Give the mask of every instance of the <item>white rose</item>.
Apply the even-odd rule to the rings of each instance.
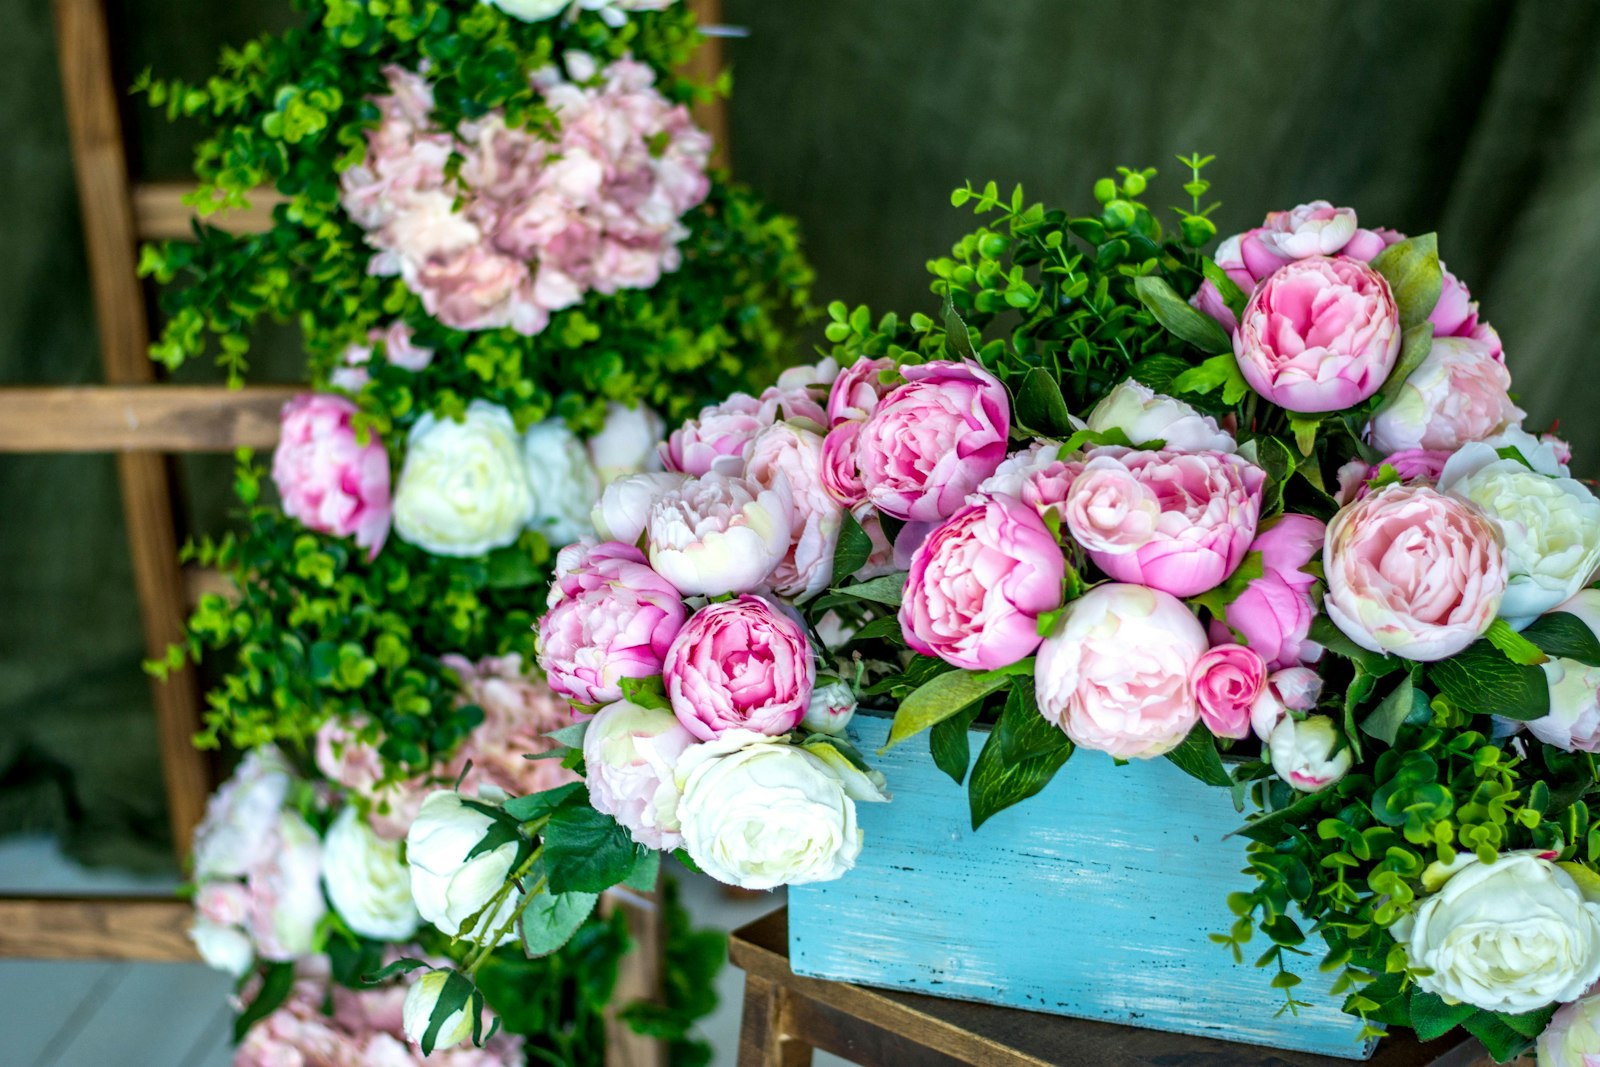
[[[428,795],[407,835],[407,861],[410,868],[412,896],[421,917],[449,936],[483,936],[502,929],[514,917],[522,902],[521,895],[511,891],[493,915],[480,919],[475,928],[463,931],[462,924],[485,908],[504,885],[519,854],[518,842],[507,842],[468,861],[466,857],[481,840],[492,823],[490,817],[465,805],[460,795],[444,789]],[[514,929],[500,939],[507,944],[516,937]]]
[[[491,5],[498,8],[508,15],[529,22],[546,20],[559,14],[572,4],[573,0],[484,0]]]
[[[592,463],[603,485],[608,485],[620,477],[659,469],[661,464],[658,447],[665,435],[665,426],[660,416],[644,404],[631,407],[612,401],[608,406],[606,419],[602,430],[590,438],[587,445]]]
[[[690,481],[657,500],[651,508],[647,528],[650,561],[656,572],[687,596],[750,592],[761,586],[785,556],[790,545],[792,507],[786,484],[766,489],[747,480],[713,473]]]
[[[591,512],[591,521],[601,539],[635,544],[647,526],[650,510],[658,499],[683,486],[689,479],[689,475],[673,472],[655,472],[626,475],[611,482],[605,489]]]
[[[500,406],[475,399],[461,422],[426,414],[413,426],[393,505],[394,528],[402,538],[438,556],[473,557],[514,542],[533,515],[533,495],[526,476],[521,447],[511,415]]]
[[[603,707],[589,723],[583,742],[585,770],[591,804],[596,810],[615,817],[637,843],[656,849],[673,850],[681,844],[678,817],[679,790],[673,770],[681,755],[696,741],[670,710],[645,707],[621,700]]]
[[[1390,930],[1406,950],[1411,966],[1432,971],[1415,979],[1419,987],[1452,1002],[1466,1003],[1485,1010],[1518,1014],[1580,997],[1600,976],[1600,905],[1588,900],[1571,874],[1533,852],[1511,852],[1488,865],[1466,854],[1442,873],[1449,878]]]
[[[249,936],[238,926],[220,924],[198,917],[189,929],[189,936],[202,960],[213,968],[240,977],[249,970],[254,960],[253,946]]]
[[[290,770],[280,752],[271,745],[248,752],[231,777],[208,801],[206,813],[195,834],[193,849],[194,874],[197,881],[217,877],[243,877],[262,859],[264,850],[268,849],[291,784]]]
[[[1114,428],[1122,430],[1135,446],[1162,439],[1165,450],[1183,452],[1211,451],[1225,453],[1234,453],[1238,445],[1231,434],[1219,428],[1214,418],[1203,415],[1182,401],[1160,394],[1131,378],[1118,385],[1090,411],[1086,421],[1087,429],[1104,432]]]
[[[1544,1032],[1539,1037],[1536,1049],[1538,1067],[1592,1067],[1600,1062],[1600,996],[1590,996],[1566,1005],[1557,1010]]]
[[[1275,773],[1294,788],[1306,792],[1315,792],[1335,783],[1347,773],[1352,763],[1351,751],[1345,747],[1332,720],[1326,716],[1314,715],[1300,721],[1286,714],[1272,730],[1269,740],[1271,762]]]
[[[551,544],[559,546],[575,542],[588,532],[590,512],[600,494],[599,480],[583,444],[567,427],[563,420],[556,418],[531,427],[524,438],[523,447],[528,482],[533,498],[533,527],[543,533]]]
[[[408,1040],[415,1046],[419,1046],[428,1029],[433,1013],[451,973],[444,970],[432,970],[423,974],[408,989],[402,1009],[403,1030]],[[438,1051],[460,1044],[472,1035],[473,1021],[464,1008],[459,1008],[444,1020],[436,1035],[434,1050]]]
[[[1473,444],[1462,448],[1447,462],[1440,477],[1439,488],[1474,503],[1497,522],[1505,537],[1505,562],[1510,578],[1499,614],[1519,629],[1568,599],[1589,584],[1600,565],[1600,501],[1577,480],[1535,473],[1516,459],[1500,459],[1489,445]]]
[[[842,778],[825,759],[807,749],[737,729],[689,749],[680,760],[676,774],[683,791],[678,811],[685,847],[700,869],[720,881],[754,891],[839,878],[855,864],[864,838],[857,824],[855,804]]]
[[[409,872],[400,855],[400,842],[381,839],[352,807],[344,809],[335,820],[326,836],[323,881],[331,904],[356,934],[377,940],[398,941],[412,937],[421,921],[412,897]]]
[[[802,726],[811,731],[831,735],[842,735],[853,718],[858,703],[854,692],[846,682],[836,680],[828,684],[820,684],[814,687],[808,709],[802,721]]]

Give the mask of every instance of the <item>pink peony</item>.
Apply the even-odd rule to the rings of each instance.
[[[1218,248],[1213,259],[1248,297],[1257,284],[1287,264],[1302,259],[1340,254],[1367,262],[1391,243],[1382,234],[1358,228],[1355,212],[1348,208],[1336,208],[1326,201],[1314,201],[1289,210],[1269,213],[1263,225],[1225,239]]]
[[[679,797],[673,772],[681,756],[696,740],[670,711],[621,701],[603,707],[592,719],[584,735],[583,748],[586,778],[590,800],[596,810],[613,816],[630,834],[635,842],[654,849],[673,850],[683,843],[675,811]]]
[[[1035,509],[1013,498],[996,496],[963,508],[932,533],[913,555],[899,616],[906,642],[916,651],[939,657],[964,669],[985,670],[1011,665],[1032,653],[1039,643],[1038,617],[1061,605],[1065,559]]]
[[[367,549],[367,559],[375,558],[387,538],[391,519],[390,472],[388,453],[374,433],[362,444],[352,422],[359,410],[349,399],[329,394],[304,394],[288,402],[283,409],[281,438],[274,454],[272,472],[286,514],[311,529],[338,537],[354,536],[357,545]]]
[[[554,693],[544,679],[524,672],[520,655],[484,658],[475,663],[452,653],[441,657],[442,665],[456,672],[462,685],[458,703],[476,705],[484,711],[484,721],[472,731],[451,760],[452,781],[469,762],[474,786],[485,781],[514,796],[542,792],[578,779],[574,773],[561,767],[559,760],[526,758],[553,750],[556,744],[545,735],[573,722],[572,708]]]
[[[801,625],[760,597],[744,595],[733,600],[710,604],[693,615],[668,650],[662,671],[673,710],[684,727],[699,740],[710,741],[728,730],[749,730],[776,736],[796,728],[807,710],[815,679],[815,658]]]
[[[788,550],[767,578],[773,592],[800,602],[818,595],[831,584],[835,551],[843,523],[844,508],[826,489],[825,441],[819,434],[789,423],[777,423],[760,434],[753,443],[747,465],[747,477],[757,485],[775,489],[781,481],[789,489],[791,524]]]
[[[823,440],[823,465],[821,475],[823,487],[833,499],[848,507],[855,507],[866,502],[866,490],[861,478],[857,460],[857,449],[860,433],[864,423],[860,421],[843,421],[834,426]]]
[[[1102,529],[1099,536],[1117,539],[1113,550],[1089,550],[1089,556],[1099,568],[1117,581],[1147,585],[1179,597],[1193,596],[1222,584],[1242,562],[1255,535],[1266,476],[1262,470],[1236,455],[1203,452],[1180,453],[1102,448],[1090,453],[1090,467],[1100,463],[1095,480],[1075,485],[1066,505],[1069,525],[1079,504],[1083,505],[1082,523],[1115,524],[1119,506],[1125,510],[1127,526]],[[1131,548],[1128,541],[1137,538],[1145,491],[1153,493],[1161,509],[1151,537]],[[1128,479],[1113,478],[1113,466],[1128,472]],[[1116,498],[1119,484],[1127,497],[1119,503]]]
[[[735,393],[725,401],[704,407],[696,419],[687,420],[660,445],[660,453],[667,470],[684,473],[697,477],[716,471],[733,475],[740,475],[751,443],[759,433],[775,421],[777,413],[775,408],[745,393]]]
[[[1504,365],[1484,342],[1465,337],[1435,339],[1424,361],[1413,370],[1398,393],[1374,414],[1365,434],[1371,446],[1388,453],[1418,449],[1451,452],[1470,442],[1485,440],[1519,424],[1525,415],[1510,398],[1511,377]]]
[[[1341,509],[1327,529],[1324,560],[1328,588],[1323,607],[1339,629],[1362,647],[1420,661],[1442,660],[1464,649],[1484,632],[1496,616],[1507,587],[1508,577],[1500,530],[1476,506],[1424,486],[1391,485]]]
[[[1072,537],[1087,551],[1115,555],[1135,551],[1154,539],[1163,511],[1161,502],[1154,489],[1145,483],[1116,456],[1100,455],[1089,460],[1073,482],[1063,506],[1065,524]]]
[[[884,374],[891,374],[896,381],[898,374],[894,360],[887,358],[871,359],[863,356],[850,367],[843,370],[833,382],[826,411],[830,428],[845,422],[863,422],[874,414],[882,399],[894,386],[883,381]]]
[[[994,471],[1005,457],[1010,423],[1009,398],[1001,382],[974,362],[937,361],[903,368],[906,381],[886,395],[861,432],[858,447],[858,463],[869,501],[883,512],[897,518],[928,522],[942,521],[961,507],[966,496]]]
[[[683,625],[687,612],[679,592],[647,565],[638,549],[612,541],[597,545],[575,544],[559,554],[556,576],[549,595],[549,611],[539,622],[539,662],[553,690],[580,704],[596,704],[621,699],[623,678],[646,678],[660,673],[665,653]]]
[[[1384,473],[1384,467],[1390,468],[1401,483],[1417,483],[1436,484],[1452,452],[1423,449],[1408,449],[1393,453],[1370,465],[1357,457],[1340,468],[1337,476],[1339,484],[1337,500],[1343,506],[1370,493],[1372,482]]]
[[[1225,624],[1213,621],[1211,631],[1213,641],[1226,642],[1233,631],[1274,670],[1320,659],[1322,648],[1306,639],[1317,610],[1311,594],[1316,578],[1304,569],[1323,548],[1326,529],[1321,521],[1307,515],[1285,514],[1273,525],[1259,534],[1249,549],[1262,554],[1263,572],[1226,608]]]
[[[794,500],[787,479],[775,479],[769,488],[745,478],[711,474],[692,479],[657,498],[650,508],[646,530],[650,562],[663,579],[685,595],[713,596],[754,591],[766,584],[789,553],[796,521]]]
[[[1260,655],[1251,649],[1235,644],[1222,644],[1213,647],[1199,658],[1192,671],[1191,680],[1201,719],[1213,735],[1221,738],[1242,739],[1251,733],[1251,711],[1267,682],[1267,667]]]
[[[1085,466],[1080,454],[1072,453],[1070,457],[1063,457],[1061,442],[1039,438],[1020,451],[1012,454],[999,464],[994,473],[977,486],[974,496],[1002,495],[1014,497],[1033,507],[1042,515],[1055,507],[1059,516],[1075,480]],[[969,503],[976,501],[969,497]]]
[[[1181,601],[1160,591],[1136,585],[1101,584],[1067,606],[1057,632],[1044,640],[1037,657],[1035,685],[1041,715],[1064,730],[1078,746],[1106,752],[1121,759],[1154,758],[1180,745],[1200,716],[1190,678],[1209,646],[1199,621]]]
[[[1353,259],[1318,257],[1292,262],[1265,280],[1251,297],[1234,338],[1234,350],[1241,371],[1252,389],[1272,402],[1295,412],[1325,412],[1346,409],[1373,395],[1384,385],[1399,355],[1401,336],[1398,312],[1387,282],[1375,270]]]

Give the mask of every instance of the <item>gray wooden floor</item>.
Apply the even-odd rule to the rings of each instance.
[[[230,1062],[230,1015],[225,1000],[232,980],[200,964],[167,964],[0,961],[0,1067],[226,1067]],[[0,837],[0,893],[98,893],[160,892],[171,889],[177,878],[141,878],[120,872],[83,869],[61,855],[50,837]],[[684,876],[684,901],[701,924],[726,930],[742,925],[781,905],[781,895],[734,903],[705,878]],[[734,1067],[742,997],[742,973],[729,967],[718,976],[719,1008],[702,1026],[716,1053],[712,1067]],[[833,1067],[844,1062],[818,1054],[815,1067]]]

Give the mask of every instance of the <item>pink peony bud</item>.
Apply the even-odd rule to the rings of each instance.
[[[794,730],[807,712],[814,684],[816,667],[812,650],[801,625],[760,597],[747,595],[706,606],[690,618],[667,653],[662,672],[673,710],[684,727],[699,740],[708,741],[729,730],[748,730],[775,736]]]

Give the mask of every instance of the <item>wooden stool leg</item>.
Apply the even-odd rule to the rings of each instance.
[[[749,974],[746,983],[737,1067],[812,1067],[812,1048],[788,1032],[787,990],[764,979]]]

